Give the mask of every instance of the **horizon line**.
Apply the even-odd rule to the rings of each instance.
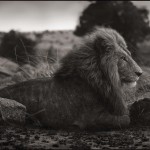
[[[7,31],[1,30],[0,31],[1,32],[2,32],[6,33],[11,31],[12,30],[19,32],[25,33],[30,32],[43,32],[47,31],[51,32],[55,31],[54,32],[58,31],[56,32],[63,31],[74,31],[74,29],[57,29],[59,30],[55,29],[51,29],[39,30],[31,30],[25,31],[17,29],[11,29]]]

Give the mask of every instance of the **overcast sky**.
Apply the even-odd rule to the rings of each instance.
[[[74,30],[76,25],[77,25],[80,14],[89,3],[90,2],[84,1],[0,1],[0,31],[8,31],[12,29],[23,31],[33,31],[54,30]],[[150,11],[150,2],[146,1],[134,1],[133,3],[138,6],[146,6]]]

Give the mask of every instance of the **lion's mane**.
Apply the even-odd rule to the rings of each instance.
[[[115,44],[121,41],[125,43],[123,38],[116,32],[114,30],[102,28],[103,29],[97,30],[92,34],[86,36],[83,41],[76,50],[70,52],[61,62],[61,68],[56,72],[55,76],[58,77],[64,77],[68,78],[69,77],[73,78],[76,77],[80,77],[86,82],[97,92],[100,97],[99,98],[101,101],[107,108],[110,112],[112,112],[117,115],[121,115],[125,113],[126,109],[126,107],[124,101],[126,97],[121,86],[120,78],[118,74],[118,70],[117,65],[113,60],[111,56],[106,52],[110,49],[113,49]]]

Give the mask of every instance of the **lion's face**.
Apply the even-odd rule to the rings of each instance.
[[[142,70],[141,69],[137,64],[132,58],[130,54],[125,52],[119,52],[116,54],[118,58],[118,64],[117,62],[119,76],[120,78],[120,82],[121,80],[122,85],[126,85],[130,87],[135,87],[137,82],[139,78],[142,73]]]
[[[139,78],[142,73],[142,70],[132,58],[130,53],[127,48],[126,42],[124,41],[123,37],[114,30],[110,29],[100,29],[98,34],[96,35],[95,36],[97,49],[100,54],[101,58],[100,57],[101,62],[100,62],[103,67],[101,68],[105,69],[103,71],[106,76],[108,75],[110,80],[115,87],[116,82],[117,83],[121,83],[121,86],[133,87],[137,85],[136,84]]]

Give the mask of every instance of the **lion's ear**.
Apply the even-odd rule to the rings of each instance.
[[[111,52],[110,51],[110,50],[107,45],[105,40],[101,38],[97,38],[95,41],[95,49],[98,54],[103,54]]]

